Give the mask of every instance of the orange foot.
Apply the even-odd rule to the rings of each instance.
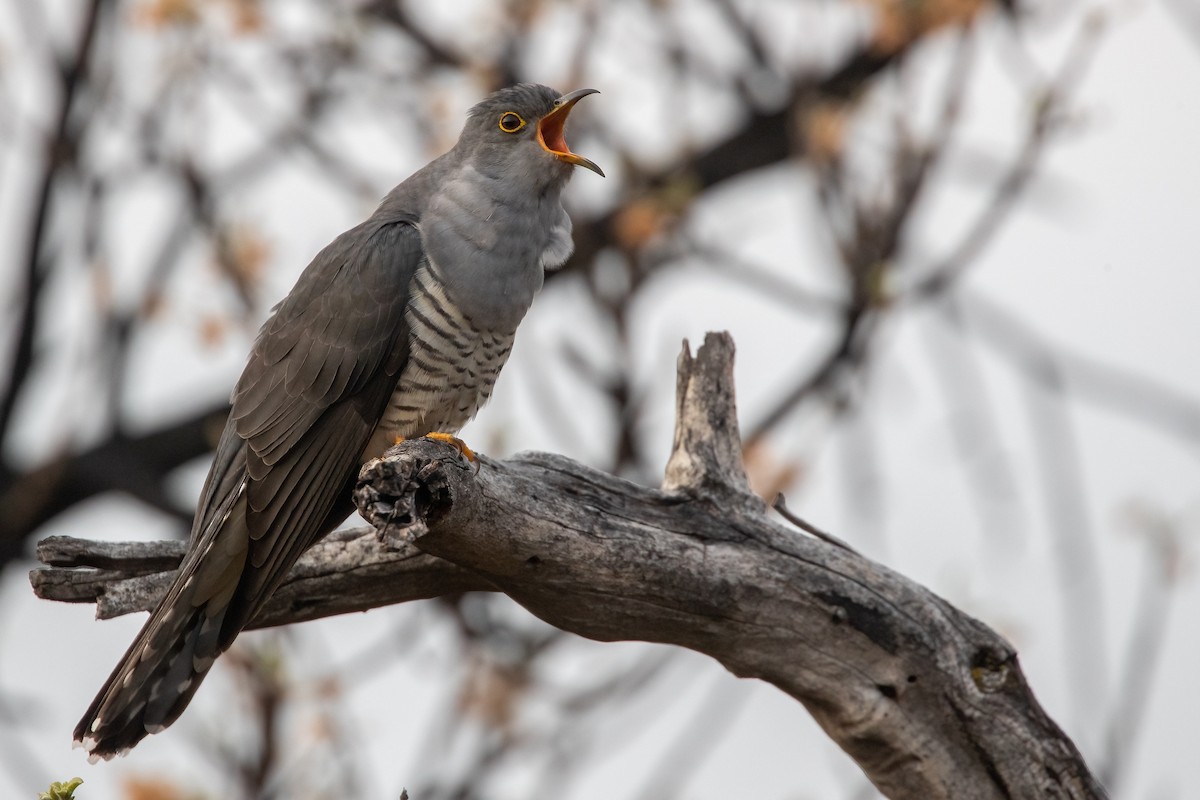
[[[433,432],[425,434],[423,438],[427,438],[447,443],[456,448],[471,464],[475,465],[476,472],[478,472],[480,465],[479,461],[476,455],[463,441],[452,434],[443,432]]]

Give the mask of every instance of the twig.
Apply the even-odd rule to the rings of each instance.
[[[970,490],[979,525],[984,535],[985,545],[993,556],[1003,554],[1011,556],[1015,551],[1012,545],[1024,541],[1030,525],[1016,511],[1021,509],[1016,473],[998,437],[999,425],[974,344],[964,334],[965,323],[956,292],[948,292],[936,303],[937,320],[950,327],[951,337],[944,331],[930,330],[928,336],[927,359],[940,385],[948,413],[948,429],[953,439],[965,481]]]
[[[702,242],[693,238],[681,248],[681,255],[694,257],[698,264],[708,269],[716,276],[736,282],[740,286],[748,286],[760,290],[762,298],[785,304],[793,311],[826,315],[844,312],[844,303],[836,299],[799,286],[772,272],[768,269],[735,252],[716,243]]]
[[[636,795],[641,800],[672,800],[683,795],[696,774],[695,765],[706,762],[709,756],[722,740],[732,734],[734,723],[739,712],[745,708],[748,697],[745,687],[731,687],[725,680],[725,675],[718,675],[711,688],[704,692],[704,697],[688,721],[681,726],[674,740],[666,749]]]
[[[1044,379],[1036,384],[1026,384],[1026,405],[1031,439],[1035,448],[1034,464],[1041,477],[1041,487],[1047,524],[1054,543],[1050,553],[1057,573],[1061,599],[1062,653],[1073,705],[1073,725],[1083,730],[1096,730],[1100,708],[1095,699],[1109,696],[1105,621],[1107,612],[1092,518],[1088,504],[1082,451],[1069,404],[1070,393],[1052,362],[1042,361]]]
[[[1152,379],[1071,351],[1058,344],[1050,342],[1033,328],[999,305],[978,294],[960,291],[958,295],[966,330],[1015,367],[1029,380],[1045,384],[1048,375],[1059,374],[1077,399],[1105,408],[1161,432],[1170,438],[1185,441],[1200,455],[1200,397],[1192,397]]]
[[[791,523],[797,527],[815,537],[832,545],[839,547],[852,553],[858,554],[858,551],[839,538],[813,525],[791,511],[786,504],[786,499],[783,493],[778,493],[771,507]]]
[[[898,294],[898,299],[907,302],[919,302],[941,293],[970,267],[999,230],[1034,175],[1050,139],[1061,127],[1060,114],[1085,74],[1105,29],[1103,16],[1097,12],[1089,16],[1080,29],[1053,82],[1044,89],[1034,108],[1025,139],[1007,172],[997,184],[988,203],[949,254],[924,271],[923,277]]]
[[[24,298],[16,327],[18,331],[7,384],[0,398],[0,450],[4,447],[12,430],[12,415],[19,397],[31,372],[34,361],[34,344],[38,330],[42,300],[41,292],[47,276],[44,262],[47,230],[55,186],[75,160],[81,132],[74,127],[79,118],[71,113],[88,81],[88,70],[92,47],[100,21],[102,7],[115,14],[115,10],[100,0],[91,0],[83,11],[82,29],[71,60],[60,63],[60,99],[52,136],[47,145],[34,203],[34,216],[26,246],[24,272]]]
[[[843,371],[860,365],[865,358],[875,315],[862,306],[851,306],[844,311],[839,336],[812,370],[770,408],[757,422],[750,426],[745,439],[745,445],[748,449],[756,444],[793,412],[801,401],[829,389]]]
[[[1138,587],[1137,600],[1124,655],[1124,661],[1113,696],[1115,700],[1108,722],[1099,776],[1114,796],[1120,796],[1121,783],[1126,778],[1128,761],[1143,729],[1142,725],[1149,708],[1149,699],[1166,640],[1166,632],[1180,565],[1179,534],[1172,520],[1156,515],[1140,521],[1148,538],[1143,575]]]

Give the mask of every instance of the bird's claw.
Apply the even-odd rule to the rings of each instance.
[[[459,451],[464,458],[475,467],[475,473],[478,474],[481,465],[477,456],[463,441],[452,434],[443,432],[432,432],[425,435],[423,438],[431,439],[449,444]]]

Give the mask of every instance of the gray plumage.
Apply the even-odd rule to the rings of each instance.
[[[544,270],[561,265],[571,253],[571,225],[559,197],[575,165],[601,170],[567,148],[561,131],[571,107],[592,89],[561,96],[544,86],[525,84],[498,91],[473,108],[456,146],[392,190],[369,219],[338,237],[316,256],[261,330],[232,396],[232,409],[201,496],[186,556],[169,590],[77,726],[74,737],[95,757],[109,758],[170,724],[182,713],[210,666],[261,608],[302,553],[341,522],[352,510],[350,491],[361,463],[382,453],[398,437],[411,438],[434,432],[456,433],[487,400],[511,348],[516,329],[542,284]]]

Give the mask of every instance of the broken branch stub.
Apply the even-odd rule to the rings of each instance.
[[[666,467],[662,488],[664,492],[683,492],[751,495],[742,459],[742,450],[737,417],[733,370],[735,348],[731,336],[726,332],[715,333],[709,332],[695,357],[691,355],[689,343],[685,340],[677,363],[676,418],[672,452]]]

